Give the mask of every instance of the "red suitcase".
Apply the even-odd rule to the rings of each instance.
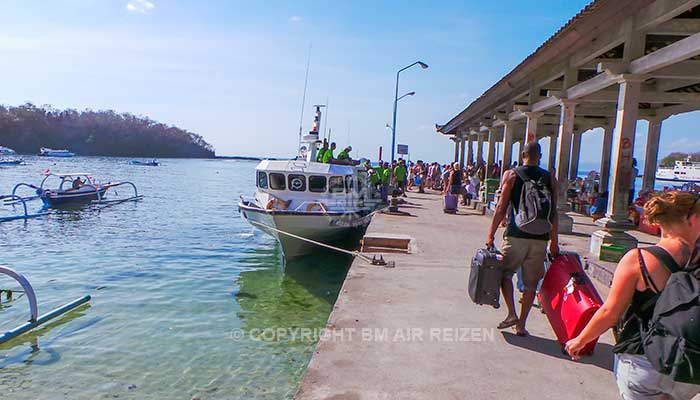
[[[550,266],[545,275],[538,297],[542,310],[547,317],[559,343],[564,346],[568,340],[578,336],[602,304],[602,300],[596,289],[583,269],[579,256],[575,253],[564,252],[557,257],[553,259]],[[581,353],[586,354],[592,353],[597,342],[597,338],[586,345]]]

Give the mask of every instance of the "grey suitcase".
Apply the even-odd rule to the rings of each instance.
[[[468,289],[470,297],[474,303],[481,305],[490,305],[496,308],[500,308],[500,290],[503,273],[503,255],[495,249],[478,249],[472,261]]]

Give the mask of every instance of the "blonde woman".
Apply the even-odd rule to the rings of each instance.
[[[648,324],[652,314],[656,294],[663,290],[671,274],[670,270],[653,252],[662,258],[668,255],[680,266],[688,266],[693,258],[700,233],[700,205],[697,195],[680,191],[673,191],[663,193],[647,202],[644,209],[649,221],[661,227],[662,235],[657,245],[647,250],[634,248],[625,255],[617,266],[608,298],[579,336],[566,343],[566,350],[572,358],[578,359],[581,351],[586,344],[617,324],[623,314],[625,323],[613,351],[615,355],[615,376],[622,399],[692,399],[700,390],[700,386],[673,381],[671,377],[659,373],[646,358],[642,344],[640,324]]]

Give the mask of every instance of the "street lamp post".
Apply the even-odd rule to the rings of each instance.
[[[396,126],[397,110],[397,106],[399,98],[398,96],[399,84],[399,78],[401,72],[414,66],[415,65],[419,65],[423,69],[427,69],[428,65],[421,61],[417,61],[397,71],[396,77],[395,98],[393,110],[392,138],[391,161],[395,160],[396,140]],[[406,96],[406,95],[400,97],[402,98]]]

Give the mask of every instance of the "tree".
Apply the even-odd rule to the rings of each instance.
[[[137,116],[126,113],[118,113],[112,110],[95,111],[88,109],[81,111],[72,109],[58,110],[49,105],[38,107],[29,102],[16,107],[8,106],[0,106],[0,144],[12,148],[21,153],[37,153],[40,147],[59,148],[67,148],[80,155],[122,156],[127,157],[177,157],[210,158],[215,156],[214,148],[199,135],[179,128],[156,122],[144,116]]]
[[[700,152],[692,153],[687,153],[673,152],[665,157],[660,161],[659,166],[664,167],[673,167],[676,161],[686,160],[689,155],[692,161],[699,162],[700,160]]]

